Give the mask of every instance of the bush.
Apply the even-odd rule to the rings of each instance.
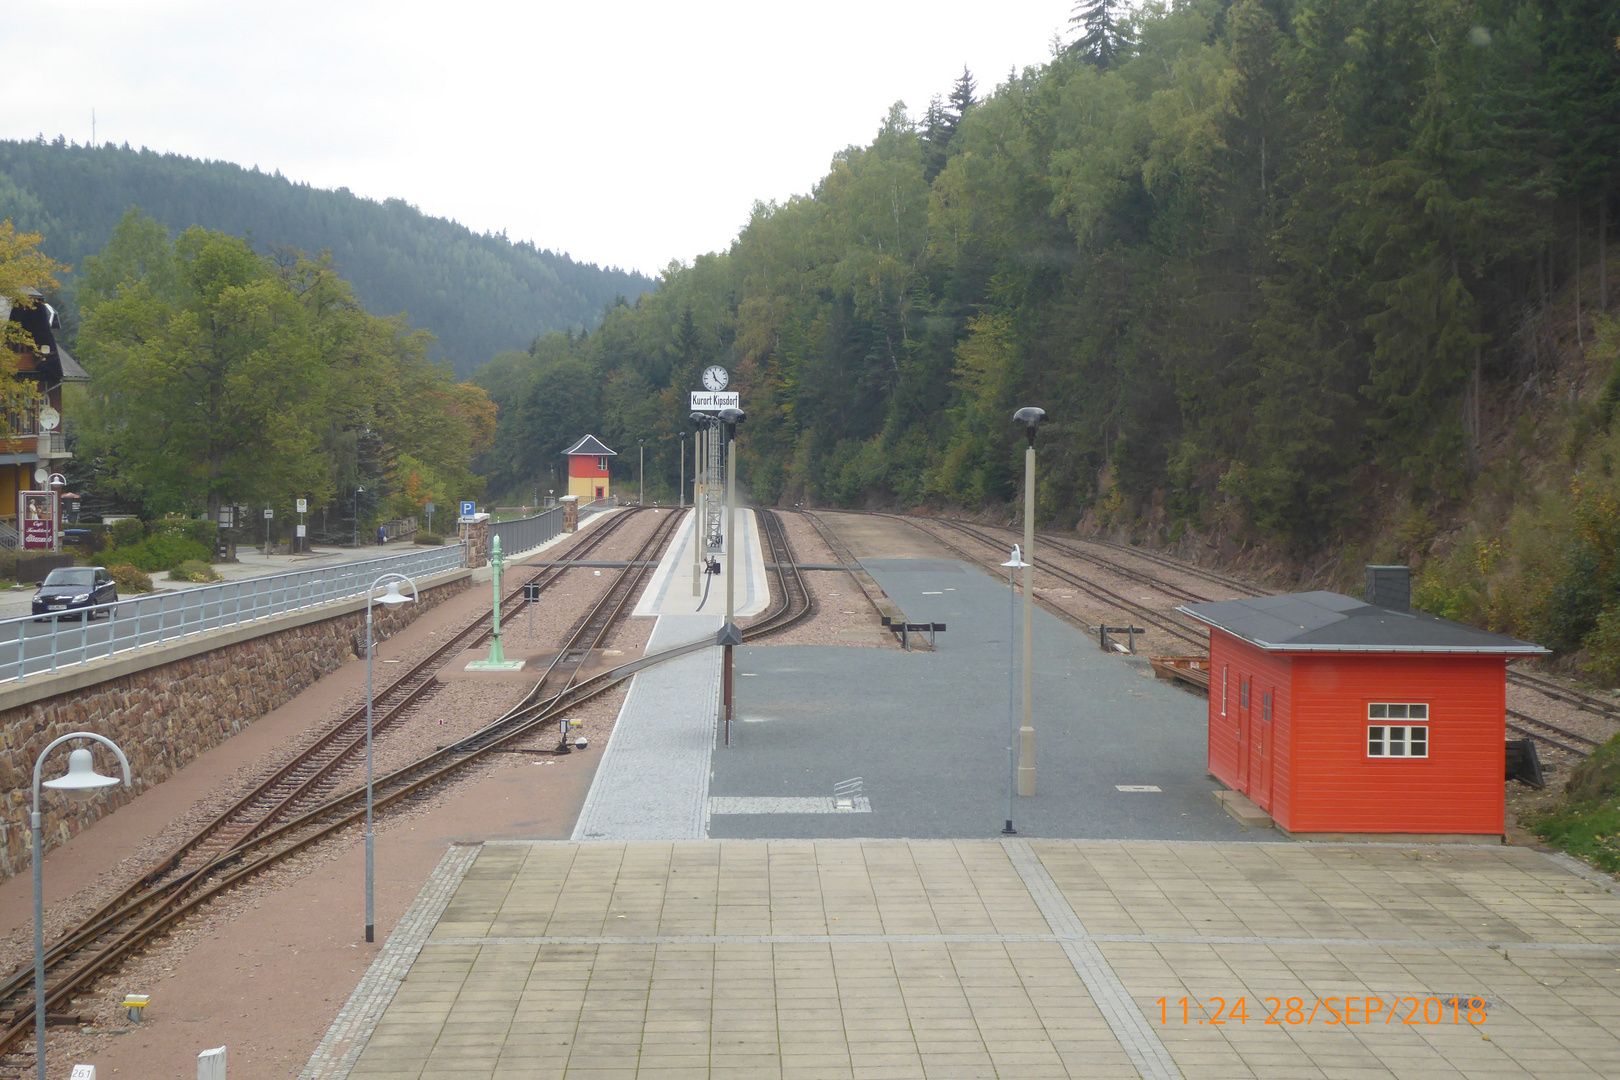
[[[120,595],[149,592],[152,590],[151,578],[143,571],[127,563],[116,563],[107,567],[109,573],[113,578]]]
[[[131,518],[115,522],[107,528],[111,539],[111,546],[115,548],[133,546],[140,543],[145,538],[145,524],[138,519]]]
[[[158,534],[134,545],[117,547],[105,554],[104,561],[125,563],[148,572],[171,570],[188,561],[210,562],[213,552],[211,547],[175,534]]]
[[[186,560],[176,567],[170,569],[168,575],[170,580],[189,582],[213,582],[221,580],[221,576],[209,563],[199,560]]]
[[[414,543],[419,545],[438,546],[442,546],[445,542],[444,538],[440,535],[424,531],[419,531],[414,534]]]

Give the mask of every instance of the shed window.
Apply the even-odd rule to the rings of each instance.
[[[1373,723],[1368,726],[1368,757],[1407,757],[1426,758],[1428,754],[1428,724],[1397,724]],[[1427,704],[1373,703],[1368,706],[1368,720],[1428,720]]]
[[[1222,673],[1221,696],[1221,714],[1224,718],[1227,714],[1228,691],[1229,673],[1229,665],[1223,665]]]
[[[1262,694],[1262,716],[1263,722],[1269,723],[1272,719],[1272,696],[1270,693]]]
[[[597,456],[597,470],[604,472],[608,470],[608,460],[606,456]]]
[[[1240,676],[1240,708],[1245,709],[1249,708],[1250,701],[1249,696],[1249,680]]]

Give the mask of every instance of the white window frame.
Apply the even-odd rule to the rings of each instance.
[[[1227,716],[1228,701],[1229,693],[1229,684],[1230,664],[1223,664],[1222,673],[1222,684],[1221,707],[1220,715],[1223,717]]]
[[[605,472],[608,470],[607,457],[603,456],[597,456],[597,469],[601,472]]]
[[[1429,713],[1427,703],[1397,703],[1381,702],[1368,704],[1367,714],[1368,720],[1366,756],[1382,760],[1395,759],[1427,759],[1429,755]]]

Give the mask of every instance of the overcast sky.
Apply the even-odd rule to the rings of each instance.
[[[779,200],[810,190],[837,149],[870,141],[892,102],[903,99],[915,117],[968,66],[983,90],[1005,79],[1010,69],[1048,62],[1054,36],[1066,30],[1074,0],[828,0],[792,5],[761,0],[590,3],[236,2],[177,0],[44,1],[13,9],[5,21],[5,63],[0,66],[0,137],[90,139],[93,108],[97,140],[234,162],[374,198],[399,197],[431,213],[596,262],[656,273],[671,261],[728,247],[756,200]]]

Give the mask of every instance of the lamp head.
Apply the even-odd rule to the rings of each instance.
[[[729,425],[735,425],[743,422],[745,418],[745,413],[743,409],[729,407],[719,410],[719,416],[720,420]]]
[[[698,411],[692,411],[689,416],[689,419],[696,424],[701,425],[707,425],[713,418],[710,414]]]
[[[58,779],[44,782],[43,786],[62,792],[74,803],[87,803],[100,789],[119,784],[119,779],[101,775],[95,771],[91,751],[87,748],[77,748],[70,753],[67,773]]]
[[[1014,422],[1025,425],[1028,441],[1030,446],[1034,445],[1036,430],[1037,426],[1046,420],[1046,414],[1043,409],[1036,407],[1026,407],[1018,410],[1014,416]]]
[[[390,605],[395,605],[412,602],[413,598],[405,596],[400,592],[400,583],[397,579],[389,582],[385,593],[377,602]]]

